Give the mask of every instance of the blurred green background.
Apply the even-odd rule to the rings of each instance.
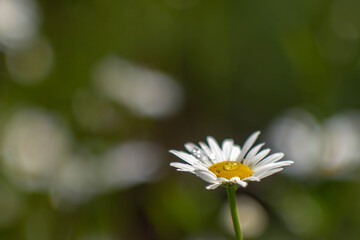
[[[178,159],[168,153],[168,149],[182,149],[186,141],[199,142],[211,135],[220,141],[232,137],[241,145],[248,135],[259,129],[263,132],[259,139],[275,150],[285,152],[287,158],[296,162],[282,173],[238,191],[241,222],[247,239],[357,239],[360,234],[360,184],[359,180],[360,142],[359,91],[360,2],[356,0],[306,0],[300,1],[182,0],[0,0],[0,239],[33,240],[111,240],[115,239],[178,240],[225,240],[233,238],[225,190],[205,191],[206,183],[192,175],[177,172],[168,164]]]

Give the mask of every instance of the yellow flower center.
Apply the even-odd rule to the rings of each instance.
[[[238,177],[242,179],[249,177],[253,175],[253,171],[247,166],[238,162],[230,161],[222,161],[224,162],[217,163],[209,167],[208,169],[212,172],[219,178],[221,177],[226,179],[230,179],[234,177]]]

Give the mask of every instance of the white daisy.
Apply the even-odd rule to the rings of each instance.
[[[186,143],[185,147],[189,153],[173,150],[169,151],[186,162],[186,163],[173,162],[169,165],[175,167],[179,171],[189,172],[194,174],[212,184],[206,187],[208,189],[215,189],[221,185],[226,184],[236,184],[242,187],[246,187],[248,181],[260,181],[261,179],[276,173],[282,171],[284,166],[293,165],[293,161],[278,161],[285,155],[282,153],[275,153],[268,156],[270,149],[261,150],[264,143],[259,144],[252,148],[261,131],[257,131],[250,136],[245,142],[243,146],[235,145],[233,139],[224,139],[221,148],[213,137],[207,137],[208,145],[199,141],[199,147],[192,143]]]

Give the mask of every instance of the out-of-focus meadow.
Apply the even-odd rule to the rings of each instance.
[[[206,183],[193,175],[176,172],[168,163],[177,159],[168,153],[168,149],[183,149],[182,143],[203,141],[210,134],[220,141],[232,137],[240,145],[251,132],[262,130],[261,140],[275,151],[284,152],[295,164],[276,175],[238,191],[241,220],[246,239],[276,239],[357,239],[360,234],[360,112],[360,2],[356,0],[254,1],[232,0],[219,1],[209,0],[0,0],[0,240],[111,240],[123,239],[170,240],[225,240],[233,238],[225,190],[221,188],[214,191],[205,190]]]

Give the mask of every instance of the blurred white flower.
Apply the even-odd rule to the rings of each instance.
[[[114,189],[120,189],[132,186],[159,178],[159,169],[164,158],[165,157],[164,150],[161,146],[153,142],[129,141],[109,149],[102,160],[100,168],[101,174],[101,178],[107,188]]]
[[[265,231],[268,225],[268,216],[266,211],[258,201],[251,197],[246,195],[241,195],[237,200],[238,211],[240,218],[240,223],[244,237],[251,238],[256,238],[261,236]],[[230,234],[234,234],[233,225],[231,215],[229,208],[228,201],[223,206],[221,212],[221,221],[226,231]]]
[[[275,120],[270,127],[269,134],[270,140],[273,144],[275,148],[280,149],[286,153],[290,158],[297,162],[295,166],[289,169],[288,173],[300,176],[307,176],[312,175],[317,176],[321,173],[326,174],[342,174],[354,169],[360,162],[360,114],[354,111],[338,114],[320,123],[308,112],[301,110],[292,110],[283,116]]]
[[[112,147],[102,155],[96,157],[86,153],[80,153],[70,156],[53,174],[52,184],[49,187],[52,203],[55,207],[66,210],[85,202],[96,195],[106,192],[132,187],[139,184],[159,179],[162,175],[159,170],[165,155],[165,150],[156,143],[144,141],[130,141]]]
[[[131,187],[143,183],[156,180],[162,177],[165,171],[160,171],[161,164],[164,160],[166,151],[158,144],[148,141],[130,141],[110,147],[104,154],[96,156],[90,154],[86,151],[73,152],[72,147],[71,135],[56,117],[42,110],[26,108],[18,110],[6,120],[1,133],[0,150],[4,174],[20,187],[30,191],[49,191],[53,206],[62,209],[69,209],[90,199],[96,195],[106,192]],[[4,214],[4,222],[11,221],[6,219]],[[2,220],[0,216],[0,226]]]
[[[114,56],[103,59],[98,65],[95,70],[94,77],[96,88],[100,90],[102,94],[126,106],[136,115],[145,117],[162,118],[170,116],[177,112],[181,106],[183,101],[183,96],[182,89],[178,83],[173,78],[163,73],[145,68],[119,58]]]
[[[77,155],[70,156],[64,164],[58,168],[53,177],[53,181],[49,189],[50,191],[52,203],[56,207],[64,208],[69,207],[71,208],[74,205],[82,203],[89,199],[100,190],[99,186],[101,183],[99,182],[98,165],[91,157],[85,154]]]
[[[0,0],[0,51],[1,47],[12,48],[16,48],[25,44],[29,42],[37,35],[39,26],[40,19],[39,14],[39,10],[38,6],[36,2],[32,0]]]
[[[14,80],[22,84],[33,84],[39,82],[45,78],[49,73],[54,63],[54,54],[53,49],[51,45],[47,39],[43,38],[40,38],[33,41],[29,44],[23,47],[17,48],[6,52],[6,63],[10,73]]]
[[[18,111],[13,115],[5,126],[2,138],[1,150],[5,173],[11,177],[15,182],[28,189],[33,190],[46,188],[50,184],[49,180],[59,165],[66,159],[69,152],[69,145],[70,139],[67,130],[61,125],[57,119],[44,111],[32,109],[24,109]]]

